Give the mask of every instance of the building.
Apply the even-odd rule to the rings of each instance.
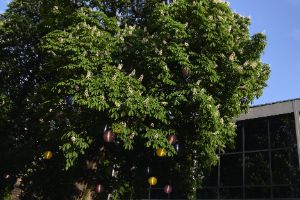
[[[235,148],[229,149],[223,153],[220,152],[220,161],[218,166],[211,171],[209,176],[205,179],[203,188],[198,192],[198,199],[300,199],[300,173],[299,166],[300,144],[299,118],[300,106],[300,99],[295,99],[257,106],[251,108],[248,113],[244,114],[237,119],[237,134]]]

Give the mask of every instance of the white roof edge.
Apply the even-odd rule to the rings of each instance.
[[[292,113],[296,110],[300,111],[300,99],[292,99],[294,100],[290,100],[278,102],[267,104],[256,106],[250,108],[247,113],[241,115],[235,120],[240,121],[250,119],[259,118],[277,115],[283,114]]]

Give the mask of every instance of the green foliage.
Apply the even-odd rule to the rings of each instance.
[[[159,148],[165,148],[169,158],[165,158],[165,170],[174,174],[174,180],[183,180],[176,185],[188,199],[195,199],[196,190],[200,188],[204,170],[217,163],[218,159],[216,151],[232,144],[235,134],[234,118],[249,108],[250,102],[261,95],[269,74],[269,66],[261,62],[261,56],[266,44],[266,36],[261,33],[250,36],[248,28],[250,20],[231,11],[227,4],[219,0],[177,0],[169,5],[157,0],[147,0],[144,5],[138,1],[127,1],[81,0],[77,1],[63,0],[58,1],[14,0],[9,6],[8,11],[1,16],[0,37],[0,74],[1,78],[0,95],[1,105],[0,122],[1,130],[5,130],[0,147],[6,165],[0,165],[0,172],[6,171],[9,166],[17,166],[8,170],[16,176],[23,178],[25,194],[43,199],[59,199],[62,195],[79,196],[77,191],[71,190],[76,182],[83,182],[90,189],[100,182],[106,187],[104,194],[94,195],[96,199],[111,193],[114,199],[131,198],[140,198],[140,191],[147,186],[145,171],[146,166],[156,159],[152,152]],[[114,145],[103,142],[102,135],[105,125],[117,135]],[[167,135],[177,134],[182,151],[177,154],[174,148],[167,140]],[[41,159],[41,154],[50,149],[54,154],[52,160],[46,161]],[[62,186],[67,186],[70,190],[68,194],[57,187],[48,187],[58,182]],[[111,170],[117,171],[118,175],[112,177]],[[19,159],[13,159],[16,153]],[[47,175],[50,179],[44,180]]]

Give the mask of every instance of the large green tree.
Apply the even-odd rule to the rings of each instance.
[[[0,172],[12,174],[10,180],[5,180],[2,189],[11,185],[17,177],[22,178],[23,199],[41,199],[106,198],[108,194],[114,198],[143,198],[149,174],[146,169],[150,165],[152,175],[156,175],[160,186],[171,181],[175,189],[189,199],[195,199],[197,191],[201,186],[204,171],[218,162],[217,152],[232,144],[235,134],[235,118],[249,107],[250,102],[261,95],[269,74],[269,67],[261,62],[261,55],[266,44],[266,36],[261,33],[250,36],[249,31],[250,20],[231,11],[227,3],[220,0],[179,0],[167,3],[159,0],[50,0],[12,0],[8,9],[0,18],[0,95],[1,105],[0,122],[1,134],[0,147],[1,157]],[[105,127],[115,133],[117,139],[112,143],[103,142],[103,132]],[[176,135],[180,146],[178,153],[166,138],[170,135]],[[168,156],[160,159],[153,153],[160,148],[166,150]],[[100,183],[106,188],[102,194],[94,194],[94,187]],[[51,151],[54,156],[49,160],[42,159],[44,151]]]

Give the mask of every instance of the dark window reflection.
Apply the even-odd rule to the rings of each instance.
[[[218,189],[218,168],[216,167],[206,173],[203,182],[204,189],[198,190],[198,198],[203,199],[259,199],[269,199],[272,197],[277,199],[300,198],[300,171],[298,157],[296,133],[295,129],[293,113],[288,114],[256,119],[242,121],[237,123],[237,135],[235,139],[235,144],[233,148],[227,147],[224,154],[220,156],[220,186]],[[243,179],[246,182],[243,189]],[[245,176],[243,178],[243,167]],[[245,146],[243,148],[243,141]]]
[[[239,188],[221,188],[220,191],[220,197],[223,199],[239,199],[243,198],[243,188],[241,187]]]
[[[272,151],[272,167],[273,183],[276,184],[286,184],[291,183],[294,178],[295,178],[293,173],[297,167],[298,163],[296,161],[295,156],[298,153],[289,149],[287,150],[280,150]]]
[[[245,181],[246,185],[266,185],[270,184],[270,173],[268,153],[267,151],[263,151],[265,152],[261,152],[249,153],[245,154]]]
[[[273,197],[276,198],[289,198],[294,196],[290,186],[282,186],[280,187],[273,187]]]
[[[245,189],[245,198],[270,198],[270,187],[248,187],[246,188]]]
[[[164,192],[162,188],[152,188],[151,191],[151,199],[167,199],[168,197],[169,196],[165,193]]]
[[[218,180],[218,169],[217,167],[213,167],[209,172],[208,170],[205,174],[205,177],[203,181],[203,185],[204,187],[209,186],[217,186]]]
[[[148,188],[144,187],[146,188],[141,189],[143,190],[135,191],[135,195],[137,199],[143,199],[148,198],[149,191]]]
[[[207,188],[205,189],[201,189],[199,190],[197,196],[199,197],[197,198],[204,199],[217,199],[218,197],[218,193],[216,188]]]
[[[243,181],[243,177],[242,160],[242,154],[234,154],[232,155],[222,155],[220,164],[221,166],[221,173],[220,177],[221,181],[221,185],[228,186],[233,186],[242,185]]]
[[[296,198],[300,198],[300,184],[295,184],[297,185],[293,185],[292,184],[291,189],[293,196],[292,197]]]
[[[293,114],[289,114],[287,115],[283,115],[277,116],[270,118],[269,123],[270,127],[271,143],[271,148],[291,147],[297,144],[296,140],[295,125],[294,116]]]
[[[255,150],[268,149],[268,124],[266,119],[260,119],[262,118],[258,119],[245,121],[244,125],[245,127],[245,150]]]

